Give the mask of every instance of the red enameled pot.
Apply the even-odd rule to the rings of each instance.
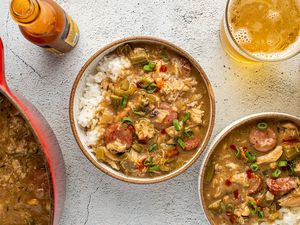
[[[61,151],[59,145],[55,136],[49,125],[43,116],[39,113],[37,109],[25,99],[10,90],[6,82],[5,77],[4,60],[4,56],[3,43],[0,37],[0,91],[20,112],[25,120],[30,126],[37,139],[40,144],[45,156],[46,160],[48,164],[49,172],[49,179],[51,187],[52,192],[52,196],[51,225],[58,225],[60,216],[62,212],[65,198],[65,170],[64,163]]]

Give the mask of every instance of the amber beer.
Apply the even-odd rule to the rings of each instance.
[[[12,0],[10,7],[10,12],[13,19],[17,22],[22,33],[25,38],[31,42],[39,46],[47,49],[53,52],[58,53],[65,53],[73,49],[76,45],[78,41],[79,37],[79,31],[76,23],[55,1],[51,0]]]
[[[220,34],[221,43],[225,51],[233,58],[238,61],[246,62],[265,61],[280,61],[294,56],[300,52],[300,0],[228,0],[225,15],[221,25]]]

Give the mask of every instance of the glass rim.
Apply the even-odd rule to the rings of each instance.
[[[300,46],[299,49],[295,51],[296,52],[292,54],[287,56],[275,59],[266,59],[260,58],[252,54],[248,51],[244,49],[238,44],[231,31],[229,25],[229,6],[232,1],[236,1],[234,0],[227,0],[225,11],[225,18],[226,30],[227,30],[229,34],[231,39],[236,46],[241,51],[248,57],[253,60],[263,62],[277,62],[286,60],[291,58],[299,54],[300,52]]]

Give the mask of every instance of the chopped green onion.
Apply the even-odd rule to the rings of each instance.
[[[257,127],[259,130],[263,130],[262,131],[267,129],[268,128],[268,124],[264,122],[261,122],[257,123]]]
[[[280,176],[281,172],[281,170],[280,169],[276,169],[276,170],[272,172],[272,177],[277,178]]]
[[[154,158],[150,157],[144,161],[144,165],[147,166],[153,166],[154,165],[153,160],[153,159]]]
[[[251,170],[254,172],[258,171],[259,169],[259,165],[258,165],[255,163],[254,163],[250,165]]]
[[[257,205],[255,201],[251,200],[248,202],[248,206],[252,215],[256,214],[258,209],[257,210]]]
[[[147,114],[145,112],[136,110],[137,109],[134,109],[132,110],[134,114],[141,116],[145,116]]]
[[[144,65],[143,70],[146,72],[151,72],[153,70],[148,66],[150,65]]]
[[[132,119],[128,117],[123,117],[121,120],[121,122],[128,123],[132,123]]]
[[[278,162],[278,167],[286,167],[288,164],[288,162],[284,160],[282,160]]]
[[[149,167],[148,171],[150,172],[154,172],[160,170],[160,166],[159,165],[156,165]]]
[[[157,85],[156,84],[152,82],[152,83],[149,84],[146,89],[146,92],[150,93],[150,94],[155,92],[157,89]]]
[[[258,218],[261,219],[265,218],[264,212],[262,210],[258,210],[257,215],[258,213]]]
[[[241,147],[237,147],[239,148],[236,148],[236,153],[235,154],[236,158],[240,159],[241,157]]]
[[[156,65],[156,63],[152,62],[147,63],[149,64],[144,65],[143,70],[146,72],[151,72],[155,69]]]
[[[182,121],[183,123],[187,123],[186,122],[190,117],[190,112],[189,112],[185,113],[185,114]]]
[[[150,68],[154,69],[156,67],[156,63],[154,62],[150,62],[147,64],[151,67]]]
[[[185,148],[185,143],[181,138],[177,138],[177,140],[176,140],[179,146],[183,149]]]
[[[256,155],[251,152],[252,151],[247,150],[245,154],[248,159],[249,162],[255,162],[256,160]]]
[[[189,138],[192,138],[194,135],[193,131],[190,129],[185,129],[183,133],[185,133],[183,134]]]
[[[152,152],[156,150],[158,146],[157,144],[152,144],[148,149],[149,152]]]
[[[181,127],[180,127],[178,119],[174,119],[173,122],[173,126],[175,127],[176,131],[180,131],[181,129]]]
[[[128,96],[123,96],[122,100],[121,101],[121,107],[124,108],[126,107],[128,100]]]

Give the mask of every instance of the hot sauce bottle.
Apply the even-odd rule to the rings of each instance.
[[[10,6],[10,13],[12,17],[18,24],[21,32],[26,39],[35,44],[46,49],[55,53],[64,53],[68,52],[73,49],[76,45],[78,41],[79,37],[79,31],[77,25],[71,17],[67,15],[65,11],[53,0],[12,0]]]

